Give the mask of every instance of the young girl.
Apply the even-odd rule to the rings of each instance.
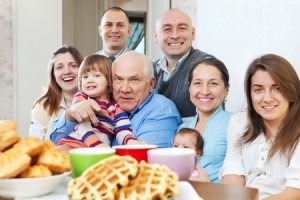
[[[74,96],[73,103],[76,103],[91,98],[95,100],[101,107],[101,111],[95,115],[99,118],[99,124],[95,127],[89,122],[78,123],[72,133],[58,141],[58,145],[67,145],[73,148],[76,147],[110,147],[110,142],[112,137],[116,137],[118,144],[143,144],[143,142],[137,140],[132,133],[131,125],[126,112],[120,109],[119,105],[112,99],[111,94],[112,81],[111,74],[111,67],[112,63],[110,59],[102,55],[94,54],[86,57],[80,66],[79,71],[79,92]]]
[[[202,155],[203,151],[204,141],[201,135],[196,129],[188,128],[181,128],[176,134],[174,138],[173,147],[184,148],[189,148],[195,150],[196,154],[198,158]],[[209,182],[209,180],[202,167],[201,166],[197,164],[195,169],[190,178],[190,180],[202,181]]]

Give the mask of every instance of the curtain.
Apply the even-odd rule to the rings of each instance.
[[[141,41],[145,41],[143,39],[145,35],[145,28],[144,22],[132,22],[130,23],[131,27],[131,33],[127,41],[126,46],[128,49],[135,50],[140,43]]]

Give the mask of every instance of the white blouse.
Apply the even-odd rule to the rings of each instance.
[[[244,175],[245,177],[247,187],[251,187],[259,189],[260,200],[271,195],[280,193],[287,187],[292,187],[300,189],[300,144],[299,142],[289,163],[285,157],[277,153],[270,161],[267,161],[267,156],[273,141],[271,138],[268,142],[263,133],[262,133],[251,143],[238,147],[235,144],[238,139],[242,134],[244,132],[247,120],[246,112],[241,112],[232,116],[229,123],[228,130],[228,136],[227,151],[223,166],[220,171],[220,176],[222,177],[229,174]]]

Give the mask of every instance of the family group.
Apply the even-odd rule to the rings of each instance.
[[[249,62],[244,79],[244,91],[247,102],[247,110],[236,113],[227,112],[225,105],[230,86],[229,73],[224,63],[214,56],[192,47],[196,31],[188,14],[178,9],[169,9],[158,17],[154,31],[155,41],[163,53],[163,58],[153,61],[145,55],[126,48],[126,43],[131,30],[128,16],[122,8],[112,6],[103,13],[98,29],[103,42],[103,49],[85,57],[74,47],[64,45],[54,52],[48,66],[48,87],[44,94],[34,103],[31,113],[31,122],[29,135],[38,137],[42,140],[51,140],[63,151],[79,147],[102,147],[109,148],[115,145],[136,145],[153,144],[161,148],[170,147],[194,148],[198,158],[197,172],[192,174],[191,179],[201,181],[208,181],[222,184],[232,184],[251,187],[259,189],[260,199],[300,199],[300,83],[298,74],[290,63],[280,55],[265,54]]]

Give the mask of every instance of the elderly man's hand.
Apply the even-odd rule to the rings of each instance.
[[[92,99],[89,99],[87,100],[73,104],[67,109],[66,114],[66,118],[71,121],[84,122],[90,121],[94,126],[97,126],[98,124],[98,120],[95,114],[95,112],[99,112],[101,109],[101,108],[97,103],[97,102]]]
[[[127,145],[143,145],[148,144],[146,142],[133,139],[130,139],[127,143]]]

